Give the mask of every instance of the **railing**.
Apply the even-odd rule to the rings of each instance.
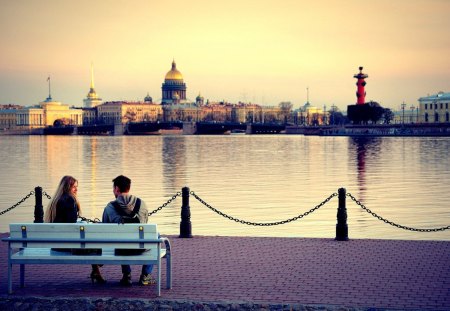
[[[180,232],[179,238],[192,238],[192,229],[190,208],[189,201],[191,195],[207,208],[229,220],[237,222],[245,225],[258,226],[274,226],[284,224],[298,220],[314,212],[328,203],[335,197],[338,196],[337,220],[336,229],[336,235],[335,240],[340,241],[348,241],[348,236],[346,198],[348,197],[365,211],[378,219],[388,224],[401,229],[418,232],[435,232],[449,230],[450,226],[435,228],[427,228],[423,229],[410,227],[398,224],[388,220],[380,216],[365,206],[351,194],[346,192],[346,188],[339,188],[337,193],[333,193],[320,203],[306,212],[282,221],[270,222],[264,222],[264,223],[242,220],[224,213],[210,205],[187,187],[183,187],[181,192],[178,192],[156,209],[148,213],[148,216],[155,214],[167,206],[180,196],[182,197]],[[35,199],[34,223],[42,223],[44,214],[42,202],[42,197],[46,196],[50,201],[51,197],[40,187],[36,188],[15,204],[5,210],[0,212],[0,216],[14,209],[34,195]],[[95,223],[100,222],[98,218],[92,219],[81,217],[83,221]]]

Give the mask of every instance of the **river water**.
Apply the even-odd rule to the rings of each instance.
[[[72,175],[79,180],[78,194],[84,216],[88,218],[101,218],[104,206],[114,198],[112,192],[112,179],[121,173],[133,179],[131,192],[145,200],[150,212],[162,205],[186,186],[210,206],[237,219],[259,223],[277,222],[292,218],[309,211],[343,188],[373,212],[390,221],[400,225],[420,229],[450,226],[449,192],[450,188],[450,138],[399,137],[352,138],[291,135],[231,135],[219,136],[0,136],[0,156],[3,161],[0,177],[0,213],[13,205],[39,186],[52,197],[62,175]],[[190,199],[192,230],[193,235],[300,237],[334,238],[338,200],[336,196],[312,213],[298,220],[275,226],[254,226],[232,221],[214,212],[191,195]],[[348,197],[346,201],[348,218],[349,238],[401,239],[414,240],[450,240],[450,230],[435,232],[417,232],[398,228],[377,219]],[[149,218],[149,222],[157,223],[162,234],[179,234],[181,196]],[[0,232],[7,232],[9,222],[33,222],[34,195],[16,208],[0,216]],[[44,197],[44,209],[49,200]]]

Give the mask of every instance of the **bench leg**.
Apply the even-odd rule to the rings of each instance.
[[[12,294],[12,264],[8,262],[8,294]]]
[[[169,253],[166,257],[166,287],[167,289],[171,289],[172,287],[172,268],[171,257]]]
[[[20,264],[20,285],[23,289],[24,286],[25,278],[25,266],[24,264]]]
[[[157,296],[159,297],[161,294],[161,258],[159,258],[157,266],[157,271],[158,269],[157,276]]]

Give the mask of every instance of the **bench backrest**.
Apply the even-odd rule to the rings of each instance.
[[[30,241],[29,243],[19,242],[12,242],[11,246],[15,248],[27,247],[40,248],[123,248],[131,249],[140,248],[150,249],[157,245],[150,242],[144,243],[138,241],[144,239],[148,240],[151,239],[155,240],[158,239],[157,224],[109,224],[77,223],[16,223],[10,225],[10,238],[25,238]],[[81,241],[74,243],[68,243],[69,240],[76,240],[78,239],[89,239],[95,241]],[[114,242],[136,240],[136,242],[116,243]]]

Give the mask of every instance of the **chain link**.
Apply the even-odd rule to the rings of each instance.
[[[286,220],[274,222],[264,223],[252,222],[239,219],[228,215],[216,209],[207,203],[203,200],[196,194],[192,191],[189,193],[196,198],[200,202],[208,208],[220,215],[231,220],[242,224],[256,226],[272,226],[285,224],[290,222],[295,221],[306,216],[315,211],[324,205],[328,202],[334,197],[338,195],[338,193],[333,193],[326,199],[318,205],[306,212],[295,217]]]
[[[34,195],[34,191],[29,191],[31,192],[27,195],[21,200],[9,208],[8,208],[5,210],[0,212],[0,215],[2,215],[6,213],[15,208],[27,200],[30,196]]]
[[[51,196],[44,191],[42,191],[43,196],[46,196],[48,200],[51,200],[52,199]]]
[[[181,192],[178,192],[173,196],[166,202],[156,209],[151,212],[148,213],[148,216],[150,216],[156,213],[165,207],[169,204],[179,196],[181,196]]]
[[[388,220],[380,216],[374,212],[373,212],[365,206],[352,195],[349,193],[345,194],[350,197],[354,202],[367,212],[376,218],[382,221],[395,227],[411,231],[422,232],[435,232],[442,231],[450,229],[450,226],[443,227],[437,228],[432,228],[422,229],[409,227],[398,224]]]

